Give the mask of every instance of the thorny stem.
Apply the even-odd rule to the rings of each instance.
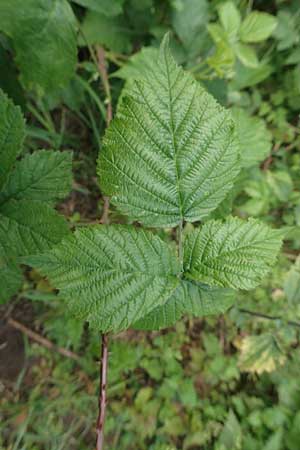
[[[96,431],[97,433],[96,450],[103,450],[104,440],[104,427],[106,411],[107,399],[106,395],[107,393],[107,379],[108,357],[108,334],[102,334],[102,346],[101,350],[100,373],[99,398],[99,412],[97,422]]]
[[[102,343],[100,367],[99,403],[99,411],[96,429],[97,435],[96,450],[103,450],[104,446],[104,428],[107,400],[107,380],[108,358],[108,334],[102,334]],[[107,106],[106,113],[106,123],[108,127],[112,119],[113,112],[112,107],[111,93],[107,70],[105,56],[105,50],[100,46],[96,48],[97,54],[97,63],[99,72],[106,95],[106,102]],[[109,221],[108,214],[109,216],[109,198],[104,196],[104,205],[103,212],[100,223],[108,225]]]

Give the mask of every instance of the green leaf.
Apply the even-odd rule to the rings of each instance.
[[[257,57],[256,53],[254,49],[248,45],[240,43],[238,43],[234,45],[234,50],[238,58],[246,67],[250,67],[254,68],[258,66],[259,63]]]
[[[207,284],[228,287],[235,289],[251,289],[258,285],[274,263],[282,241],[282,231],[274,230],[255,219],[244,221],[238,218],[231,217],[224,222],[220,221],[210,221],[204,224],[202,228],[194,231],[188,235],[185,241],[184,263],[185,267],[185,276],[190,279]]]
[[[76,20],[69,3],[65,0],[21,0],[0,1],[0,29],[12,39],[16,53],[16,61],[21,71],[21,78],[26,88],[39,87],[46,91],[53,90],[67,83],[73,75],[77,61],[76,34]]]
[[[260,63],[256,68],[247,67],[239,63],[236,66],[236,71],[235,76],[231,84],[231,88],[234,90],[240,90],[244,89],[248,87],[254,86],[260,83],[270,76],[270,75],[275,69],[272,65]]]
[[[94,11],[96,11],[110,17],[118,15],[122,13],[123,11],[123,6],[124,0],[71,0],[75,3]]]
[[[242,24],[240,30],[240,38],[243,42],[250,43],[254,43],[263,41],[270,37],[277,25],[277,18],[267,13],[260,12],[254,11],[249,14],[245,19]]]
[[[93,11],[88,11],[82,24],[82,30],[84,35],[84,39],[80,37],[79,44],[85,46],[87,41],[90,45],[94,44],[98,44],[106,46],[112,51],[129,53],[131,49],[131,43],[132,31],[130,30],[127,22],[123,16],[111,17],[107,17],[106,15]]]
[[[102,191],[112,197],[111,201],[125,214],[131,218],[152,226],[175,226],[183,220],[192,222],[205,217],[216,208],[233,186],[234,180],[239,171],[237,141],[231,114],[223,108],[187,73],[177,66],[169,50],[167,37],[161,47],[159,58],[153,64],[145,79],[136,81],[133,88],[123,98],[115,118],[106,132],[98,163],[98,171]]]
[[[150,330],[157,330],[174,325],[183,315],[187,315],[197,317],[201,317],[218,314],[222,314],[233,304],[234,298],[234,291],[217,287],[211,287],[203,284],[184,280],[180,284],[174,293],[163,305],[153,309],[150,313],[134,324],[135,329]]]
[[[25,123],[20,108],[14,105],[12,101],[0,90],[0,191],[4,184],[9,174],[22,147],[25,131]]]
[[[300,302],[300,258],[299,255],[295,263],[291,268],[286,277],[284,284],[284,291],[288,301],[295,304]]]
[[[253,166],[262,161],[269,155],[272,147],[272,134],[268,130],[263,119],[249,115],[244,109],[238,108],[232,108],[232,114],[236,123],[236,127],[240,145],[241,161],[242,167],[247,168]]]
[[[18,78],[19,74],[16,66],[14,62],[11,57],[11,54],[2,46],[0,41],[0,88],[13,100],[15,104],[19,105],[24,111],[26,102],[24,92]]]
[[[143,47],[140,51],[131,56],[125,64],[119,69],[113,73],[113,76],[126,80],[125,81],[142,79],[146,77],[152,66],[154,61],[158,58],[159,54],[159,49],[152,47]]]
[[[228,1],[223,3],[219,6],[218,11],[220,21],[228,36],[230,41],[235,39],[239,30],[241,22],[241,16],[239,11],[235,5],[232,1]]]
[[[243,339],[241,347],[241,351],[239,361],[239,368],[243,371],[260,374],[264,372],[271,372],[284,363],[286,358],[282,351],[278,341],[274,335],[267,333],[256,336],[248,336]]]
[[[277,46],[278,50],[285,50],[292,47],[299,42],[299,33],[297,29],[297,19],[296,15],[294,15],[287,11],[279,11],[277,16],[278,20],[278,25],[275,30],[274,36],[279,42]]]
[[[242,450],[242,430],[240,424],[232,410],[230,410],[226,421],[223,429],[218,440],[218,444],[220,447],[217,446],[217,450]]]
[[[175,290],[179,283],[179,265],[175,254],[171,247],[151,232],[127,226],[115,225],[108,226],[97,226],[80,229],[46,255],[29,259],[30,263],[39,268],[61,292],[61,296],[66,299],[72,312],[77,316],[88,321],[92,327],[104,332],[113,331],[119,331],[127,328],[156,307],[164,304]]]
[[[281,427],[269,437],[265,445],[262,450],[281,450],[282,448],[283,441],[285,432],[283,427]],[[290,434],[290,429],[289,431],[289,436]]]
[[[0,204],[10,198],[36,200],[51,202],[66,197],[70,190],[72,181],[72,152],[57,152],[44,150],[40,150],[30,155],[25,156],[22,160],[17,162],[14,170],[10,175],[4,189],[0,194]]]
[[[278,171],[280,170],[272,172],[270,171],[267,172],[267,182],[271,189],[272,189],[273,193],[279,200],[283,202],[287,202],[292,194],[293,188],[293,181],[289,173],[284,171]]]
[[[199,54],[205,45],[206,41],[207,31],[206,26],[209,20],[209,6],[207,0],[182,0],[172,14],[172,24],[183,45],[189,53],[197,53]]]
[[[20,256],[25,255],[33,254],[45,251],[49,249],[59,242],[68,232],[68,227],[63,217],[57,214],[55,210],[45,203],[31,200],[25,199],[23,200],[11,200],[5,203],[0,206],[0,238],[3,236],[5,240],[4,245],[8,244],[11,250]]]
[[[21,271],[13,259],[9,257],[9,253],[4,247],[1,243],[7,238],[4,236],[0,237],[0,304],[4,303],[9,300],[12,295],[16,294],[22,283],[22,275]]]

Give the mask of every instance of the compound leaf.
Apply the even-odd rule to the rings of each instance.
[[[44,90],[53,90],[69,81],[74,73],[77,60],[76,31],[76,20],[69,3],[65,0],[21,0],[0,1],[0,30],[7,34],[12,39],[16,52],[16,60],[20,68],[22,81],[28,87],[40,87]]]
[[[257,220],[251,219],[246,221],[232,217],[224,222],[220,221],[209,221],[200,229],[194,231],[188,235],[185,241],[185,277],[204,283],[236,289],[252,289],[260,282],[275,262],[282,241],[283,233],[279,230],[274,230]]]
[[[234,290],[217,287],[212,287],[199,283],[182,280],[179,286],[171,297],[161,306],[157,307],[133,326],[137,329],[153,330],[165,328],[173,325],[184,315],[199,317],[224,313],[232,304],[234,300]]]
[[[55,287],[60,289],[61,296],[65,298],[74,314],[88,321],[92,327],[104,332],[111,331],[119,331],[127,328],[156,307],[164,304],[175,290],[179,283],[179,264],[173,249],[153,233],[132,227],[119,225],[101,226],[101,225],[77,230],[74,234],[64,240],[48,254],[30,258],[29,262],[38,268],[48,277]]]
[[[55,210],[47,204],[37,201],[24,199],[22,200],[14,200],[12,199],[0,206],[0,239],[2,236],[5,240],[4,245],[8,243],[11,250],[20,256],[25,255],[34,254],[45,251],[57,244],[68,232],[68,227],[63,217],[57,214]]]
[[[102,191],[112,197],[112,201],[124,214],[149,226],[175,226],[183,220],[192,222],[205,217],[218,206],[232,187],[236,176],[239,172],[237,139],[230,113],[219,105],[192,77],[176,64],[170,52],[167,36],[162,43],[158,59],[154,61],[145,79],[135,81],[133,88],[128,89],[121,102],[115,118],[106,132],[103,146],[99,158],[98,171]]]
[[[44,150],[40,150],[32,154],[25,156],[22,160],[17,162],[15,168],[10,175],[8,180],[3,190],[0,195],[0,203],[10,198],[36,200],[50,202],[66,197],[70,190],[72,179],[72,152],[58,152]]]
[[[0,191],[4,184],[15,162],[17,156],[21,150],[25,132],[25,123],[20,108],[14,105],[12,101],[0,90]]]

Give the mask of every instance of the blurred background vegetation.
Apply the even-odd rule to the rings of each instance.
[[[241,217],[255,216],[276,227],[286,227],[288,236],[275,269],[262,286],[248,293],[240,293],[235,307],[222,317],[201,319],[186,318],[172,329],[149,333],[130,331],[115,336],[110,344],[109,399],[106,428],[107,448],[111,450],[300,450],[300,386],[299,382],[300,294],[300,138],[299,134],[300,90],[300,0],[211,0],[26,0],[0,0],[0,87],[22,108],[27,120],[27,134],[23,155],[40,148],[60,150],[71,149],[74,153],[73,171],[74,179],[71,193],[58,207],[72,227],[99,221],[105,204],[98,187],[95,167],[109,108],[114,112],[124,86],[144,73],[165,32],[170,30],[172,51],[176,59],[225,106],[232,108],[240,137],[243,169],[234,190],[213,216],[218,218],[231,212]],[[99,337],[66,313],[65,306],[47,282],[33,270],[25,269],[20,291],[1,307],[0,354],[0,450],[83,450],[93,448],[98,384]],[[51,342],[56,347],[50,350],[16,329],[11,319]],[[126,219],[110,208],[110,222],[126,223]],[[57,348],[63,348],[73,352],[64,357]]]

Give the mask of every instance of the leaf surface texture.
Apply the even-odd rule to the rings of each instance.
[[[119,107],[116,117],[112,122],[106,133],[103,147],[100,153],[98,171],[102,191],[112,197],[112,201],[124,214],[147,225],[156,226],[175,226],[183,220],[192,222],[206,217],[225,197],[227,192],[232,188],[235,177],[239,171],[237,139],[230,113],[219,105],[193,78],[175,63],[165,38],[160,50],[158,60],[153,60],[152,68],[145,79],[135,81],[134,86],[127,89]]]
[[[258,285],[275,261],[282,242],[283,233],[279,230],[274,230],[254,218],[247,221],[231,217],[224,222],[220,221],[209,221],[201,228],[189,234],[185,242],[185,271],[187,278],[211,285],[221,286],[236,289],[251,289]]]
[[[67,300],[71,310],[74,314],[88,321],[94,327],[104,332],[113,331],[119,331],[125,329],[148,313],[154,308],[165,303],[175,290],[179,283],[178,274],[179,270],[177,258],[172,248],[151,232],[120,225],[100,226],[102,225],[77,230],[73,235],[66,239],[48,254],[31,259],[31,263],[47,275],[54,286],[60,289],[62,297]]]

